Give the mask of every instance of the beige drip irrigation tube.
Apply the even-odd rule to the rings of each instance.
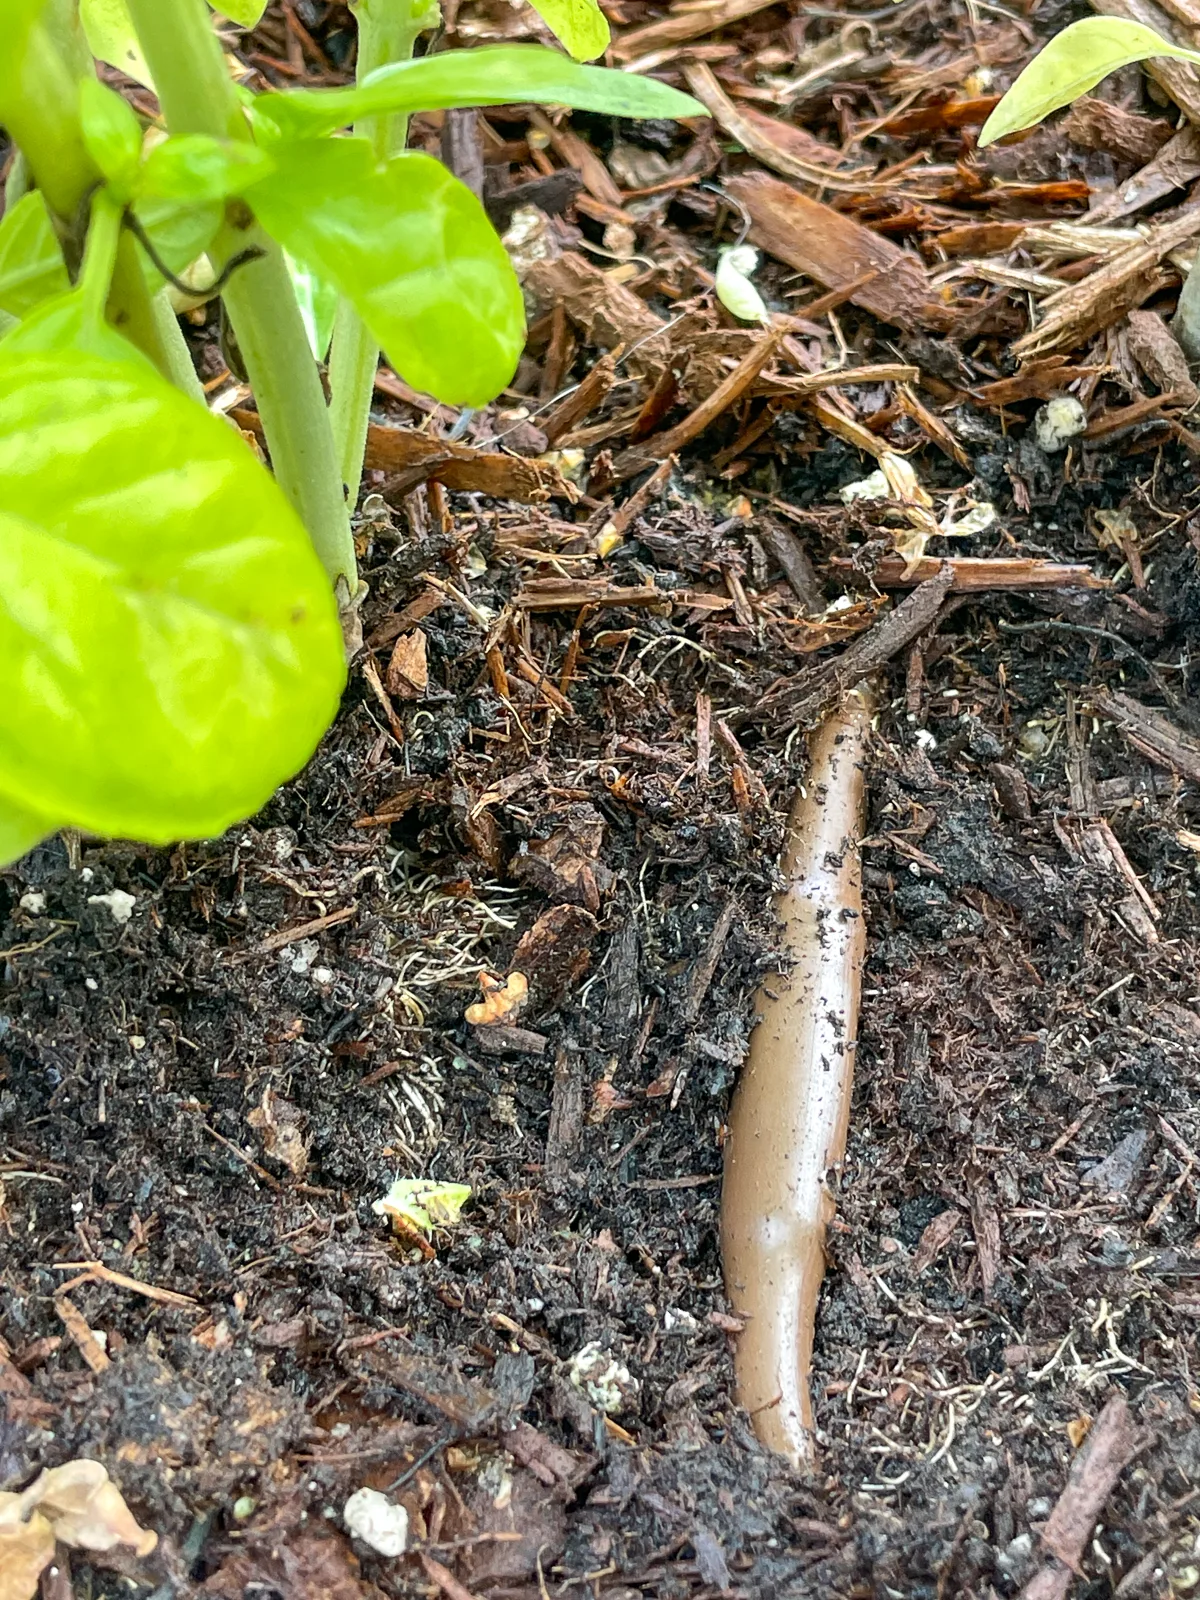
[[[757,997],[758,1020],[731,1110],[725,1156],[721,1233],[726,1289],[733,1308],[747,1323],[738,1340],[735,1364],[739,1397],[762,1443],[803,1465],[814,1458],[809,1377],[817,1299],[825,1268],[824,1234],[835,1207],[824,1176],[844,1155],[851,1097],[864,946],[859,848],[863,820],[865,747],[874,704],[868,684],[846,695],[811,737],[805,786],[793,804],[782,866],[787,885],[776,904],[793,967],[786,976],[769,975]]]

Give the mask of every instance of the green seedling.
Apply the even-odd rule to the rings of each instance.
[[[982,147],[1008,135],[1032,127],[1096,86],[1101,80],[1124,65],[1159,57],[1172,57],[1200,65],[1200,54],[1171,43],[1146,25],[1118,18],[1097,15],[1074,23],[1055,36],[1025,68],[988,117],[977,142]]]
[[[1096,86],[1103,78],[1124,65],[1157,58],[1174,58],[1200,66],[1200,53],[1177,45],[1143,24],[1115,17],[1097,16],[1074,23],[1055,36],[1025,68],[986,120],[978,140],[980,147],[1032,127]],[[1200,360],[1200,274],[1192,270],[1184,281],[1174,325],[1179,342],[1192,361]]]
[[[553,103],[623,116],[702,116],[698,103],[658,81],[588,66],[545,46],[525,45],[410,58],[420,33],[440,23],[430,0],[357,0],[360,81],[350,88],[251,95],[236,86],[205,0],[8,0],[0,65],[0,121],[17,147],[0,229],[0,639],[0,865],[61,826],[158,843],[212,835],[258,809],[309,757],[335,713],[345,674],[342,612],[359,598],[347,497],[356,495],[378,350],[411,385],[448,404],[484,406],[510,383],[524,344],[523,296],[505,251],[477,198],[436,160],[402,148],[413,111],[510,103]],[[233,428],[208,411],[167,294],[219,296],[262,419],[273,471],[269,474]],[[540,15],[576,57],[601,53],[609,33],[595,0],[534,0]],[[155,86],[166,127],[151,127],[95,75],[97,58]],[[263,0],[221,0],[221,15],[246,26],[259,20]],[[317,369],[331,342],[330,405]]]
[[[463,1207],[470,1198],[472,1191],[468,1185],[424,1179],[396,1179],[383,1199],[373,1202],[373,1209],[377,1215],[388,1217],[402,1229],[417,1229],[428,1238],[438,1228],[452,1228],[458,1221]]]

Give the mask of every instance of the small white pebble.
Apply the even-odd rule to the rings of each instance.
[[[1080,401],[1073,396],[1059,396],[1050,400],[1038,412],[1035,419],[1035,432],[1038,445],[1049,454],[1064,450],[1070,441],[1084,432],[1087,425],[1086,413]]]
[[[917,745],[921,750],[931,751],[937,748],[937,739],[928,729],[916,729],[914,736]]]
[[[88,904],[106,907],[117,926],[124,926],[130,921],[136,902],[136,897],[120,889],[114,889],[110,893],[102,895],[92,895],[88,897]]]
[[[349,1497],[343,1509],[342,1520],[348,1532],[382,1556],[393,1558],[403,1555],[407,1549],[408,1535],[408,1515],[404,1507],[393,1503],[383,1494],[371,1488],[362,1488]]]
[[[319,946],[316,940],[308,939],[299,941],[293,948],[293,952],[290,963],[291,972],[302,977],[308,974],[319,952]]]
[[[87,977],[84,981],[87,989],[92,992],[96,992],[99,987],[97,980],[91,977]]]
[[[81,881],[85,883],[91,882],[94,877],[93,869],[89,867],[83,867],[80,872]]]
[[[19,903],[20,908],[31,915],[38,916],[45,913],[47,901],[46,893],[32,890],[22,894]]]
[[[315,966],[311,972],[311,977],[314,983],[322,986],[330,984],[334,981],[335,973],[327,966]]]

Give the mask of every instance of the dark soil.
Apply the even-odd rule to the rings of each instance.
[[[430,1596],[440,1580],[415,1558],[385,1562],[343,1537],[340,1508],[357,1487],[399,1485],[416,1541],[479,1597],[603,1596],[607,1599],[1014,1596],[1039,1564],[1038,1538],[1089,1419],[1119,1390],[1153,1437],[1103,1511],[1075,1595],[1191,1594],[1200,1582],[1200,995],[1196,935],[1200,794],[1141,758],[1087,703],[1097,688],[1122,689],[1195,734],[1200,560],[1194,459],[1153,436],[1036,459],[996,431],[970,444],[1013,549],[1120,577],[1116,590],[966,598],[885,677],[870,773],[869,954],[853,1120],[814,1358],[821,1464],[806,1478],[764,1452],[732,1400],[732,1339],[717,1245],[723,1122],[775,938],[770,903],[782,816],[803,770],[803,739],[756,725],[752,711],[771,683],[813,670],[777,629],[724,613],[522,612],[516,627],[553,687],[580,630],[569,715],[511,672],[506,706],[488,669],[488,628],[530,572],[553,573],[562,521],[455,495],[448,554],[409,499],[363,520],[367,637],[424,590],[426,571],[458,588],[424,617],[430,685],[386,717],[358,670],[338,722],[310,767],[249,825],[170,852],[59,837],[0,875],[0,1353],[0,1488],[80,1454],[102,1459],[161,1546],[151,1561],[75,1557],[75,1593],[96,1596]],[[732,421],[707,434],[609,564],[614,583],[687,587],[697,573],[734,574],[752,601],[779,583],[751,505],[706,479],[703,463],[737,435]],[[817,567],[860,540],[835,491],[867,468],[840,440],[797,453],[776,442],[748,479],[793,505]],[[397,1175],[470,1184],[471,1203],[425,1258],[372,1211]],[[1158,943],[1147,946],[1122,911],[1130,885],[1080,848],[1080,791],[1115,835],[1156,908]],[[516,966],[531,977],[531,1001],[507,1031],[467,1025],[480,974]],[[1134,507],[1149,551],[1143,589],[1095,539],[1092,511]],[[716,742],[707,776],[696,763],[697,695],[739,724],[745,771]],[[607,1420],[571,1377],[587,1346],[621,1396]],[[850,311],[855,360],[890,359],[884,335]],[[963,479],[928,447],[914,458],[930,485]],[[147,1297],[82,1262],[191,1299],[187,1308]],[[116,889],[135,898],[128,923],[96,898]],[[71,1307],[105,1345],[80,1349]]]

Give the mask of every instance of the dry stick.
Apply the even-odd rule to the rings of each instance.
[[[737,726],[754,720],[783,730],[799,726],[811,726],[840,693],[870,676],[934,624],[955,579],[952,564],[944,561],[936,575],[923,582],[892,611],[832,661],[802,679],[796,688],[790,685],[764,696],[756,706],[740,711],[734,721]]]
[[[782,332],[770,332],[758,341],[727,378],[678,425],[664,433],[622,452],[613,462],[606,485],[620,483],[676,453],[698,436],[748,389],[777,350]]]
[[[785,948],[796,964],[788,976],[769,976],[756,999],[760,1017],[731,1110],[725,1162],[721,1233],[726,1289],[735,1312],[747,1321],[734,1357],[739,1396],[762,1443],[801,1464],[813,1458],[811,1402],[808,1387],[817,1299],[825,1266],[823,1235],[835,1207],[823,1175],[842,1158],[848,1124],[864,943],[858,839],[862,830],[865,743],[871,723],[872,695],[865,684],[849,692],[812,737],[806,786],[793,805],[783,867],[788,884],[778,903]]]
[[[706,108],[720,127],[765,165],[786,176],[795,178],[820,188],[861,192],[871,169],[859,169],[857,173],[841,173],[797,156],[769,138],[761,126],[744,117],[721,87],[710,67],[701,61],[684,62],[683,73],[690,91]]]
[[[1105,588],[1110,586],[1085,565],[1056,563],[1029,558],[960,558],[945,558],[953,573],[952,590],[956,592],[975,592],[991,590],[1031,590],[1049,588]],[[878,561],[869,573],[856,568],[852,559],[836,557],[830,563],[832,571],[839,577],[849,580],[869,581],[881,588],[914,587],[937,574],[943,563],[942,558],[924,557],[912,564],[900,557],[887,556]]]
[[[1021,1591],[1021,1600],[1064,1600],[1079,1569],[1079,1564],[1100,1513],[1123,1471],[1150,1442],[1150,1434],[1136,1427],[1124,1397],[1115,1393],[1107,1402],[1071,1466],[1066,1486],[1042,1533],[1042,1542],[1049,1554],[1049,1560]]]

